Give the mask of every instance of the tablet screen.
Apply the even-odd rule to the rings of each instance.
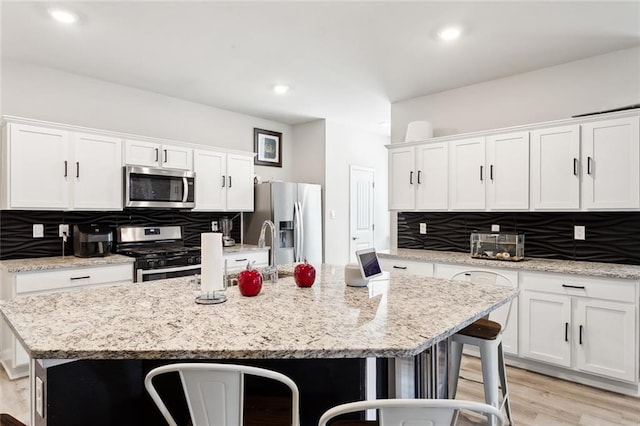
[[[368,279],[381,275],[382,271],[374,248],[365,249],[356,251],[356,255],[361,271],[363,278]]]

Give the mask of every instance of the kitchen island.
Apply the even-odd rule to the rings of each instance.
[[[518,290],[503,287],[396,274],[370,282],[367,287],[356,288],[345,286],[342,266],[323,265],[312,288],[298,288],[291,276],[280,278],[277,283],[265,282],[261,293],[255,297],[242,297],[235,286],[227,290],[227,302],[217,305],[201,305],[194,303],[199,290],[190,277],[76,290],[48,295],[28,296],[0,302],[0,311],[31,356],[32,425],[51,424],[49,416],[39,416],[36,401],[36,377],[51,378],[53,370],[72,366],[64,360],[89,360],[94,363],[133,362],[148,360],[236,360],[285,360],[321,362],[335,360],[361,360],[372,357],[380,359],[413,359],[467,325],[516,297]],[[122,376],[139,374],[135,386],[140,386],[140,377],[147,369],[143,366],[141,370],[123,372]],[[61,387],[69,374],[55,374]],[[45,405],[47,411],[55,410],[50,400]],[[306,388],[304,382],[300,387],[303,396]]]

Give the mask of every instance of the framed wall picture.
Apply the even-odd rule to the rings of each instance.
[[[254,160],[255,165],[273,166],[276,167],[282,167],[282,133],[262,129],[254,128],[254,152],[257,154]]]

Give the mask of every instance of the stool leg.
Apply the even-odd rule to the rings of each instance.
[[[463,344],[455,341],[451,341],[450,352],[449,356],[450,360],[449,383],[449,398],[454,399],[456,395],[459,376],[463,348]]]
[[[498,393],[498,345],[493,341],[485,341],[480,344],[481,360],[485,398],[486,403],[495,407],[499,408]]]
[[[514,424],[513,422],[510,404],[510,399],[507,382],[506,375],[506,367],[504,359],[503,347],[502,342],[498,345],[499,371],[499,375],[503,398],[503,404],[505,408],[508,421],[510,425]]]

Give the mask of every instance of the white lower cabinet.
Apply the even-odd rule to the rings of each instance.
[[[416,275],[429,277],[433,277],[434,266],[432,263],[417,261],[402,260],[387,258],[381,258],[378,260],[383,271],[412,275]]]
[[[63,291],[74,288],[121,283],[133,283],[133,263],[124,264],[104,265],[92,267],[72,268],[64,268],[52,270],[22,272],[16,273],[3,273],[0,282],[0,298],[6,300],[27,295],[43,294]],[[1,349],[0,354],[0,361],[10,379],[26,376],[29,370],[29,355],[16,338],[4,320],[0,320]]]
[[[223,261],[227,260],[227,271],[234,272],[245,269],[250,262],[253,262],[253,267],[258,268],[269,266],[269,250],[253,250],[249,251],[226,253],[223,256]]]
[[[520,325],[521,357],[528,358],[609,378],[633,382],[638,381],[638,282],[630,280],[569,276],[557,274],[522,272],[520,283],[523,290],[521,297],[521,320]]]
[[[506,326],[505,327],[502,335],[503,349],[504,353],[518,355],[518,300],[514,299],[512,303],[504,305],[494,311],[490,315],[490,319]],[[492,284],[513,287],[518,287],[518,271],[490,268],[480,268],[468,265],[435,264],[434,277],[448,279],[453,279],[456,275],[471,271],[482,271],[499,274]]]

